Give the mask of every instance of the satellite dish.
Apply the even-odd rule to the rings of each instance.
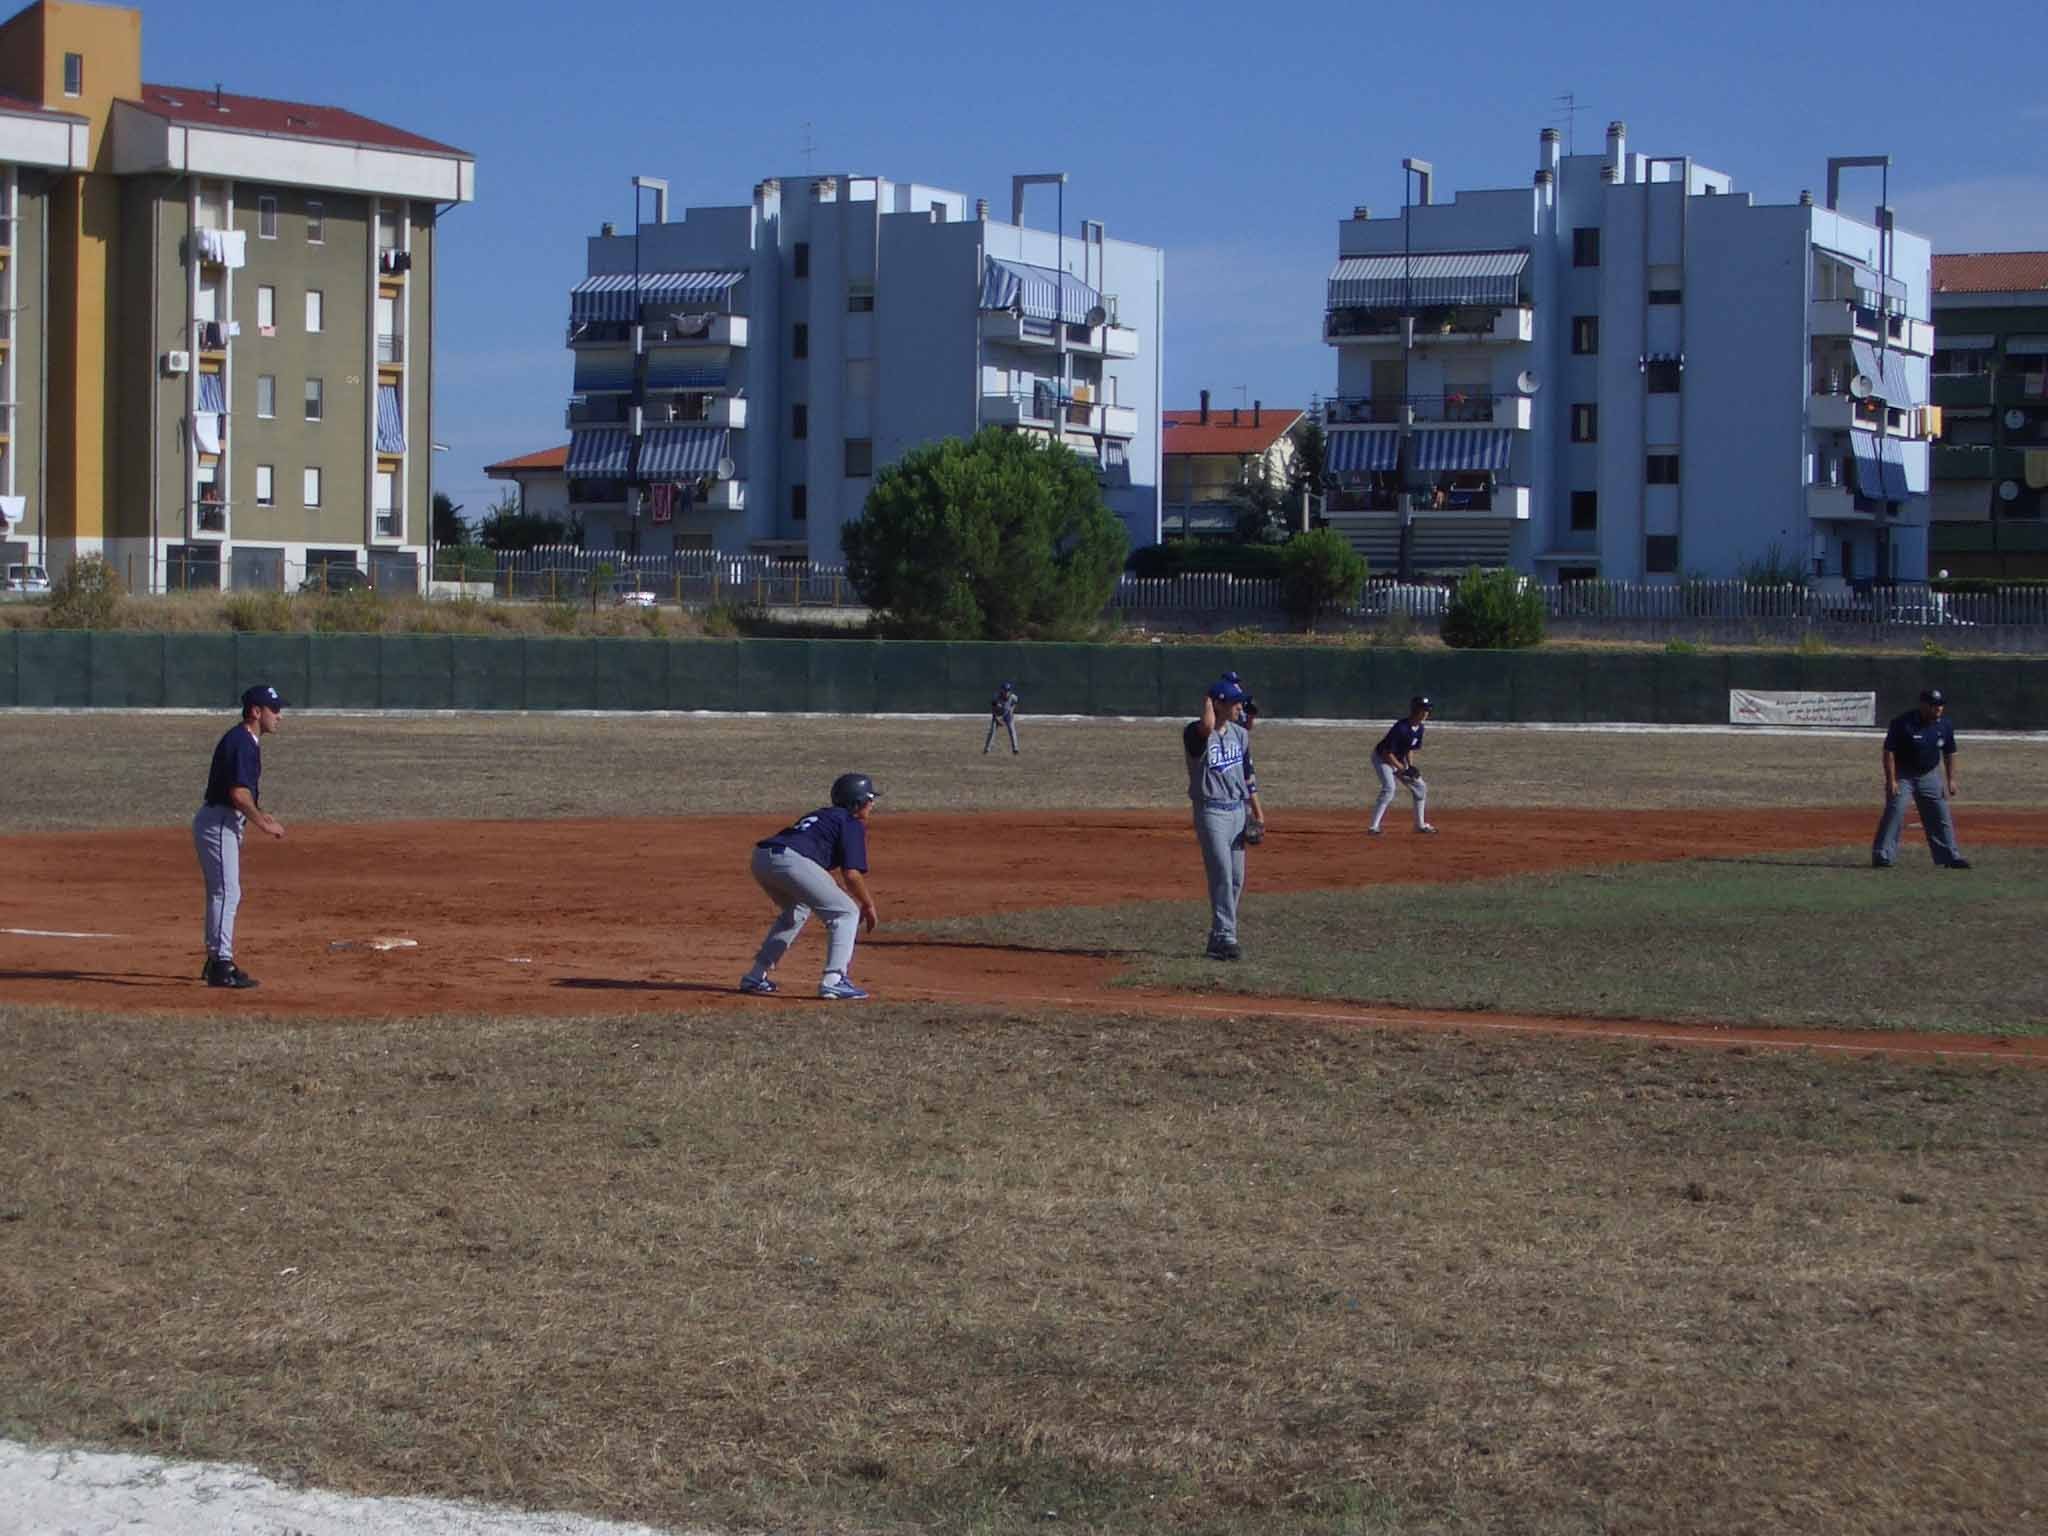
[[[2017,483],[2011,480],[2002,481],[1998,488],[1998,494],[2001,500],[2008,502],[2016,500],[2019,494],[2019,487]]]
[[[1876,389],[1873,380],[1859,373],[1852,377],[1847,390],[1853,399],[1860,401],[1870,399]]]
[[[1537,393],[1540,386],[1540,382],[1536,374],[1529,370],[1524,370],[1516,377],[1515,386],[1519,393],[1526,396],[1532,396]]]
[[[1108,318],[1106,309],[1099,304],[1090,308],[1086,315],[1086,322],[1091,329],[1103,326]]]
[[[2004,416],[2004,424],[2008,430],[2017,430],[2023,427],[2026,421],[2025,414],[2018,408],[2008,409]]]
[[[736,470],[735,461],[729,457],[722,456],[716,462],[713,472],[715,478],[719,480],[730,480],[734,477]]]

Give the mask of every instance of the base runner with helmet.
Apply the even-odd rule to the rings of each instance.
[[[1373,751],[1373,763],[1381,785],[1367,831],[1370,836],[1382,835],[1382,820],[1396,798],[1397,784],[1406,786],[1412,799],[1416,832],[1435,833],[1437,829],[1426,820],[1427,786],[1413,762],[1413,754],[1422,748],[1428,718],[1433,710],[1432,700],[1423,694],[1411,698],[1408,716],[1395,720]]]
[[[1245,844],[1249,795],[1246,774],[1249,741],[1242,720],[1247,695],[1239,683],[1219,680],[1206,691],[1200,718],[1187,723],[1183,736],[1195,832],[1203,861],[1211,905],[1211,922],[1206,953],[1212,959],[1234,961],[1242,957],[1237,932],[1237,916],[1245,875]]]
[[[984,742],[984,755],[988,754],[993,744],[998,725],[1006,729],[1011,750],[1014,756],[1019,753],[1019,747],[1015,719],[1016,711],[1021,701],[1013,683],[1003,680],[992,697],[990,720]]]
[[[878,912],[867,889],[866,825],[878,792],[867,774],[846,772],[832,782],[829,805],[807,815],[756,845],[749,867],[754,878],[780,909],[738,990],[762,996],[780,990],[770,977],[815,910],[828,928],[828,951],[818,996],[829,999],[862,999],[869,995],[848,976],[856,942],[856,918],[862,931],[873,932]],[[844,890],[831,878],[833,869],[842,872]]]

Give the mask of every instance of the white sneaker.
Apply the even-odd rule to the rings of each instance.
[[[1426,823],[1417,827],[1417,832],[1423,834],[1436,834],[1439,830],[1434,826]]]
[[[1366,835],[1373,837],[1378,837],[1383,835],[1382,829],[1374,826],[1369,826],[1366,830]]]

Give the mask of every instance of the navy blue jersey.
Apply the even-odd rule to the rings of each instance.
[[[259,743],[251,731],[238,723],[221,738],[213,753],[204,798],[205,805],[233,807],[233,790],[241,786],[249,791],[252,800],[260,804],[259,788],[261,768]]]
[[[1891,721],[1883,747],[1893,757],[1899,775],[1916,776],[1933,771],[1945,756],[1951,756],[1957,751],[1952,728],[1946,715],[1924,722],[1917,707]]]
[[[1414,723],[1406,716],[1394,721],[1389,730],[1375,748],[1377,754],[1398,760],[1405,754],[1411,753],[1421,747],[1426,729],[1424,724]]]
[[[840,868],[866,873],[867,857],[864,824],[848,810],[828,806],[803,817],[762,844],[779,844],[811,860],[827,870]]]

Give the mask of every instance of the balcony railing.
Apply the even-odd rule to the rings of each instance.
[[[1937,480],[1990,480],[1994,472],[1994,452],[1989,445],[1936,444],[1932,449],[1931,474]]]
[[[202,497],[198,500],[196,512],[197,526],[201,532],[224,533],[227,527],[228,506],[225,499]]]
[[[1966,408],[1988,406],[1994,403],[1994,375],[1987,373],[1970,374],[1935,374],[1932,379],[1933,404],[1949,408]]]
[[[1404,403],[1413,410],[1412,421],[1417,424],[1471,424],[1528,426],[1528,421],[1502,421],[1502,415],[1519,417],[1528,397],[1512,394],[1454,392],[1446,394],[1426,394],[1378,397],[1333,397],[1325,403],[1324,418],[1327,425],[1368,424],[1392,425],[1401,423]]]
[[[622,424],[630,420],[631,404],[629,397],[620,395],[598,395],[586,397],[572,397],[566,410],[565,423],[568,427]]]
[[[381,365],[402,365],[405,359],[405,337],[401,334],[380,335],[376,339],[376,360]]]
[[[568,483],[569,498],[572,503],[602,506],[624,505],[628,496],[628,484],[624,479],[606,478],[571,478]]]
[[[373,525],[373,533],[375,537],[383,539],[400,539],[403,534],[403,516],[396,508],[378,508],[374,510]]]
[[[1533,333],[1528,305],[1510,306],[1433,306],[1414,311],[1416,345],[1423,346],[1445,342],[1530,340]],[[1398,342],[1401,336],[1402,317],[1398,310],[1378,307],[1340,307],[1326,311],[1325,334],[1326,341]]]

